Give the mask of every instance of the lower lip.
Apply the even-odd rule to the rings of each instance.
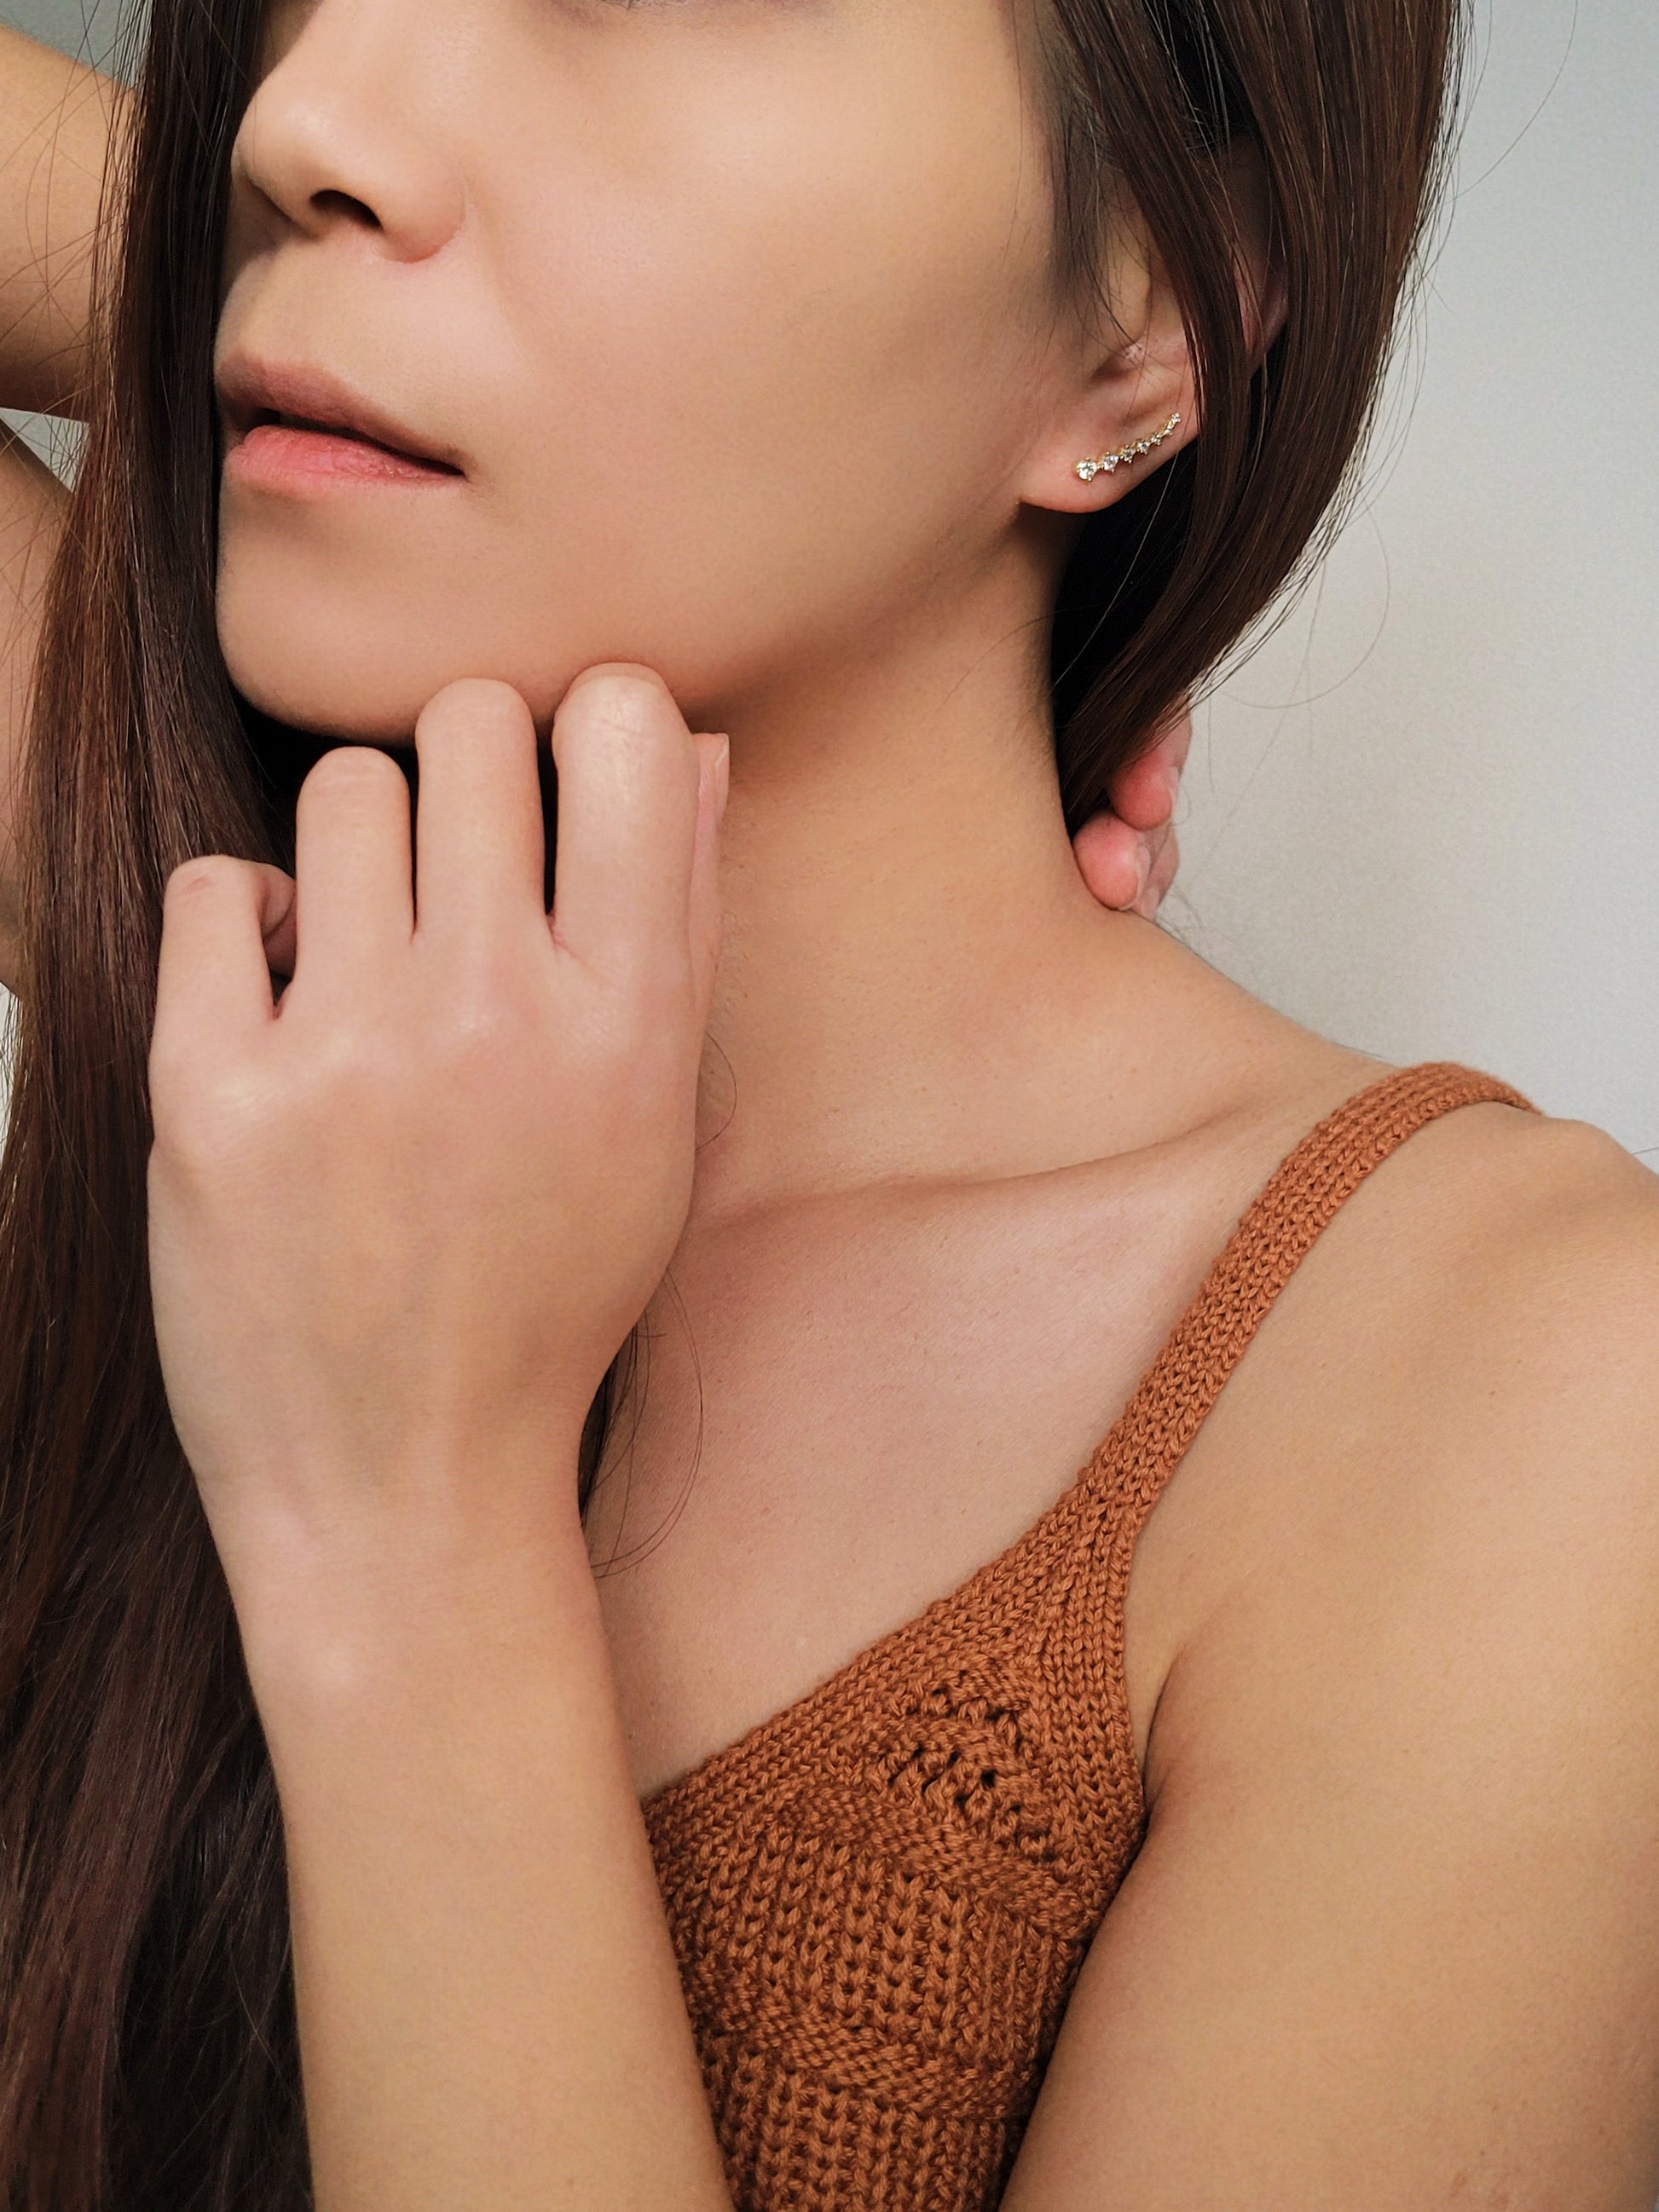
[[[225,473],[247,487],[278,491],[293,491],[350,484],[434,484],[459,481],[459,471],[422,461],[357,438],[278,424],[255,426],[227,451]]]

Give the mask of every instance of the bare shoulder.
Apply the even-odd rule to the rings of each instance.
[[[1238,1560],[1167,1669],[1152,1729],[1147,1836],[1086,1958],[1006,2203],[1014,2212],[1158,2212],[1221,2201],[1239,2212],[1292,2203],[1412,2212],[1652,2212],[1659,2176],[1659,1178],[1594,1127],[1484,1104],[1452,1112],[1399,1146],[1346,1204],[1297,1270],[1200,1437],[1209,1459],[1194,1494],[1231,1498],[1204,1526]]]
[[[1659,1176],[1591,1125],[1483,1102],[1441,1115],[1397,1146],[1341,1204],[1281,1291],[1166,1489],[1140,1539],[1128,1595],[1127,1673],[1140,1759],[1154,1793],[1181,1738],[1172,1719],[1214,1644],[1206,1625],[1243,1603],[1282,1605],[1288,1635],[1299,1634],[1303,1552],[1317,1589],[1334,1593],[1344,1554],[1371,1588],[1400,1529],[1431,1525],[1475,1551],[1518,1528],[1528,1499],[1542,1516],[1607,1515],[1620,1451],[1635,1512],[1656,1485],[1653,1435],[1659,1401]],[[1352,1066],[1315,1064],[1315,1078],[1335,1091],[1296,1090],[1281,1112],[1285,1126],[1300,1130],[1365,1086]],[[1596,1482],[1587,1455],[1593,1436],[1605,1440]],[[1218,1698],[1241,1686],[1225,1674],[1212,1684]]]
[[[1245,1571],[1217,1582],[1217,1601],[1170,1670],[1152,1767],[1154,1787],[1197,1742],[1175,1724],[1184,1699],[1234,1741],[1251,1702],[1284,1721],[1269,1653],[1292,1671],[1313,1654],[1323,1667],[1344,1655],[1356,1674],[1431,1673],[1455,1665],[1470,1686],[1490,1660],[1495,1688],[1507,1665],[1581,1632],[1604,1655],[1613,1637],[1659,1647],[1659,1176],[1594,1126],[1486,1103],[1447,1114],[1397,1147],[1339,1211],[1287,1286],[1201,1441],[1213,1461],[1232,1452],[1242,1474],[1231,1506],[1255,1522],[1257,1546],[1234,1545]],[[1222,1656],[1234,1632],[1255,1640],[1264,1664],[1237,1668]],[[1563,1667],[1589,1664],[1575,1648]]]
[[[1659,1488],[1659,1178],[1604,1132],[1589,1124],[1485,1102],[1442,1115],[1395,1149],[1338,1211],[1267,1318],[1232,1405],[1218,1407],[1217,1431],[1243,1445],[1254,1427],[1302,1497],[1297,1520],[1348,1512],[1367,1489],[1383,1511],[1468,1511],[1472,1543],[1486,1530],[1493,1484],[1502,1486],[1510,1522],[1528,1503],[1551,1516],[1608,1504],[1620,1468],[1638,1498]]]
[[[1404,1234],[1414,1237],[1426,1231],[1444,1240],[1450,1255],[1516,1263],[1533,1246],[1543,1279],[1553,1261],[1594,1240],[1613,1239],[1637,1263],[1659,1243],[1659,1178],[1609,1134],[1589,1123],[1484,1102],[1443,1115],[1397,1149],[1372,1177],[1379,1188],[1393,1184],[1389,1205]]]
[[[1466,1108],[1417,1133],[1351,1200],[1353,1221],[1332,1224],[1328,1253],[1310,1255],[1310,1282],[1329,1289],[1336,1322],[1364,1316],[1364,1341],[1352,1346],[1348,1374],[1358,1411],[1390,1417],[1395,1436],[1414,1442],[1416,1461],[1388,1455],[1408,1490],[1414,1468],[1465,1468],[1468,1505],[1485,1505],[1487,1481],[1507,1471],[1511,1511],[1524,1510],[1528,1479],[1538,1484],[1537,1508],[1552,1512],[1609,1504],[1620,1467],[1638,1492],[1659,1499],[1659,1178],[1605,1133],[1590,1125],[1491,1104]]]

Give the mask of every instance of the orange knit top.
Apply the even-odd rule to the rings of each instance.
[[[1133,1547],[1151,1509],[1277,1294],[1340,1204],[1394,1148],[1435,1116],[1488,1099],[1538,1110],[1509,1085],[1453,1062],[1401,1069],[1348,1100],[1291,1151],[1246,1212],[1121,1416],[1063,1495],[1006,1551],[785,1709],[642,1801],[644,1814],[737,2212],[988,2212],[1000,2198],[1085,1951],[1144,1837],[1146,1813],[1123,1676],[1124,1607]]]

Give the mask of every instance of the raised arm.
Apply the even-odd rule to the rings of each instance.
[[[81,416],[87,380],[86,339],[93,240],[110,136],[131,95],[116,81],[11,29],[0,27],[0,408]]]
[[[10,29],[0,28],[0,408],[79,416],[84,407],[91,248],[110,134],[130,95],[113,80]],[[43,591],[58,541],[66,495],[58,479],[13,431],[0,427],[0,983],[15,988],[17,969],[16,857],[14,834],[15,782],[39,641]]]

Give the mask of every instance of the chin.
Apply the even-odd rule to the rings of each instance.
[[[231,528],[222,536],[216,586],[217,639],[232,683],[249,704],[296,731],[410,745],[418,714],[443,686],[459,678],[486,676],[511,684],[526,701],[538,732],[546,734],[563,692],[583,669],[609,661],[639,662],[657,671],[690,717],[746,692],[772,639],[764,621],[734,640],[730,605],[717,568],[701,590],[670,589],[620,550],[586,560],[578,570],[526,556],[522,549],[405,532],[401,540],[365,532],[360,544],[307,535],[303,515],[290,527]]]
[[[668,638],[641,635],[638,624],[593,620],[564,625],[545,622],[532,651],[526,647],[522,621],[496,631],[453,602],[441,609],[365,605],[361,599],[331,601],[311,592],[251,593],[221,585],[217,604],[217,639],[231,683],[249,704],[289,728],[343,739],[412,746],[416,720],[429,700],[450,682],[483,675],[509,683],[525,698],[539,735],[546,737],[562,695],[579,672],[599,663],[639,662],[658,672],[696,727],[725,727],[708,716],[732,690],[726,667],[708,668]]]
[[[369,740],[396,745],[413,745],[415,721],[425,702],[450,678],[442,677],[428,686],[404,669],[379,668],[365,659],[345,667],[331,666],[323,656],[307,654],[303,663],[274,661],[268,647],[249,655],[226,649],[224,658],[233,686],[250,705],[293,730],[347,740]]]
[[[574,674],[597,655],[560,652],[544,639],[534,661],[468,623],[453,603],[446,611],[375,604],[301,589],[288,592],[221,586],[217,604],[217,635],[230,681],[249,704],[294,729],[346,738],[412,745],[416,718],[434,694],[459,678],[489,674],[510,683],[525,696],[540,731],[550,726],[554,708]]]

